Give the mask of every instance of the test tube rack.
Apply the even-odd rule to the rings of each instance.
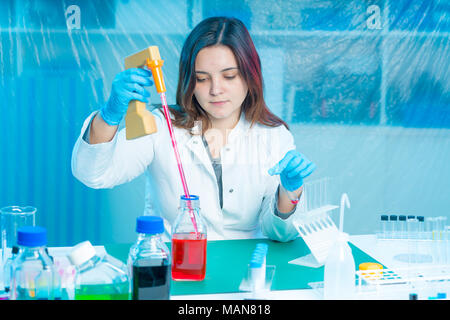
[[[450,265],[429,265],[425,266],[420,266],[404,268],[389,269],[361,270],[355,272],[357,284],[355,294],[353,300],[405,300],[409,299],[411,293],[418,294],[419,299],[436,299],[436,296],[444,294],[447,300],[450,295]],[[314,294],[321,299],[323,298],[324,281],[308,283],[309,287],[313,289]]]
[[[410,292],[423,292],[428,291],[428,297],[432,291],[444,293],[448,296],[450,293],[450,264],[440,265],[433,264],[431,265],[424,265],[392,269],[366,270],[360,270],[356,272],[357,278],[357,298],[376,296],[385,298],[389,295],[395,295],[400,298],[406,298]]]
[[[288,262],[291,264],[295,264],[304,266],[317,268],[323,266],[328,255],[329,250],[334,243],[339,231],[334,222],[330,216],[330,212],[340,207],[336,205],[332,205],[329,198],[330,180],[328,177],[305,183],[303,193],[304,201],[300,203],[298,210],[297,218],[292,223],[309,248],[311,253]]]

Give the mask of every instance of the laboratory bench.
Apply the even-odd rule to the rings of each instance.
[[[207,254],[206,275],[204,281],[171,281],[171,300],[237,300],[254,299],[250,292],[242,290],[242,285],[248,274],[248,266],[253,251],[258,243],[266,243],[268,247],[266,262],[267,268],[273,271],[269,290],[264,291],[262,298],[270,300],[323,300],[323,288],[324,266],[318,267],[309,267],[292,263],[298,258],[309,254],[310,250],[302,238],[298,238],[286,243],[263,239],[209,240],[207,244]],[[409,249],[407,241],[393,240],[381,240],[372,235],[350,235],[349,243],[355,262],[356,269],[361,263],[370,262],[381,264],[385,270],[397,270],[403,278],[407,278],[409,270],[419,265],[424,268],[430,268],[435,272],[443,267],[438,279],[441,288],[431,286],[427,283],[421,283],[427,289],[411,289],[410,284],[400,281],[393,280],[389,286],[369,285],[359,287],[360,274],[357,274],[357,289],[356,300],[408,300],[411,293],[419,293],[419,300],[432,299],[436,292],[442,292],[442,285],[447,296],[449,295],[450,279],[450,264],[436,266],[431,263],[422,263],[414,265],[402,258]],[[94,247],[100,255],[106,253],[125,263],[132,243],[115,243]],[[70,247],[50,247],[49,252],[61,266],[69,261],[63,261]]]
[[[315,268],[298,265],[291,263],[297,258],[307,255],[310,251],[308,247],[301,237],[286,243],[272,241],[268,239],[208,240],[206,276],[204,280],[196,282],[184,281],[171,281],[171,300],[233,300],[252,299],[251,293],[240,290],[240,286],[247,276],[248,266],[252,252],[258,243],[267,243],[269,247],[266,260],[266,265],[274,269],[270,290],[264,291],[263,298],[273,300],[318,300],[323,299],[323,284],[324,266]],[[385,270],[407,270],[412,265],[403,259],[398,259],[409,251],[407,242],[399,240],[380,240],[374,235],[352,235],[349,241],[356,267],[365,262],[374,262],[382,265]],[[357,287],[357,294],[354,299],[365,300],[405,300],[409,299],[411,291],[407,284],[395,280],[388,286],[383,286],[390,289],[379,290],[373,286]],[[105,246],[106,252],[125,262],[130,244],[112,244]],[[421,267],[435,267],[430,263],[421,263]],[[450,279],[446,278],[446,290],[449,290]],[[446,276],[450,275],[447,264]],[[430,296],[434,294],[430,292],[426,295]],[[421,299],[425,294],[421,292]]]

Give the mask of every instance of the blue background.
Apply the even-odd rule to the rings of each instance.
[[[331,201],[338,205],[340,195],[345,191],[349,196],[352,208],[346,211],[345,230],[351,234],[373,233],[376,229],[380,213],[450,216],[450,80],[449,61],[450,1],[424,1],[357,1],[195,0],[175,1],[75,0],[71,1],[31,0],[0,1],[0,151],[0,207],[11,205],[32,205],[38,208],[37,223],[49,229],[49,246],[70,246],[86,239],[96,244],[134,241],[135,218],[144,211],[144,178],[140,177],[129,183],[106,190],[90,190],[74,178],[71,172],[71,152],[85,118],[107,100],[114,75],[123,70],[124,57],[151,45],[157,45],[165,62],[164,71],[169,103],[174,103],[178,72],[178,59],[184,39],[197,23],[209,16],[224,15],[239,17],[248,27],[262,60],[266,99],[271,109],[289,123],[299,149],[317,164],[318,169],[309,179],[330,178],[333,189],[330,193]],[[80,29],[69,29],[66,23],[73,13],[64,14],[71,4],[80,7]],[[152,103],[159,103],[157,93],[151,87]]]

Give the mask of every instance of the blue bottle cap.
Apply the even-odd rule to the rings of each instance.
[[[151,234],[160,234],[164,232],[164,225],[163,220],[161,217],[157,216],[141,216],[137,218],[136,228],[136,232],[138,233]]]
[[[390,215],[389,220],[392,221],[397,221],[397,215]]]
[[[424,220],[424,216],[417,216],[417,218],[419,222],[423,222]]]
[[[408,215],[407,219],[408,218],[409,219],[413,219],[417,218],[413,215]]]
[[[406,221],[406,216],[404,215],[400,215],[399,218],[400,221]]]
[[[388,219],[388,215],[381,215],[381,220],[383,221],[387,221]]]
[[[18,229],[17,234],[17,244],[21,246],[34,247],[43,246],[47,244],[47,232],[45,228],[37,226],[25,226]]]

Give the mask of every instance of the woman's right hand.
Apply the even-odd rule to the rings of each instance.
[[[100,115],[106,123],[112,126],[118,125],[127,111],[129,102],[132,100],[138,100],[142,102],[147,103],[150,95],[144,87],[154,85],[150,78],[152,73],[148,70],[139,68],[131,68],[117,74],[112,84],[112,88],[110,96],[107,102],[100,111]]]

